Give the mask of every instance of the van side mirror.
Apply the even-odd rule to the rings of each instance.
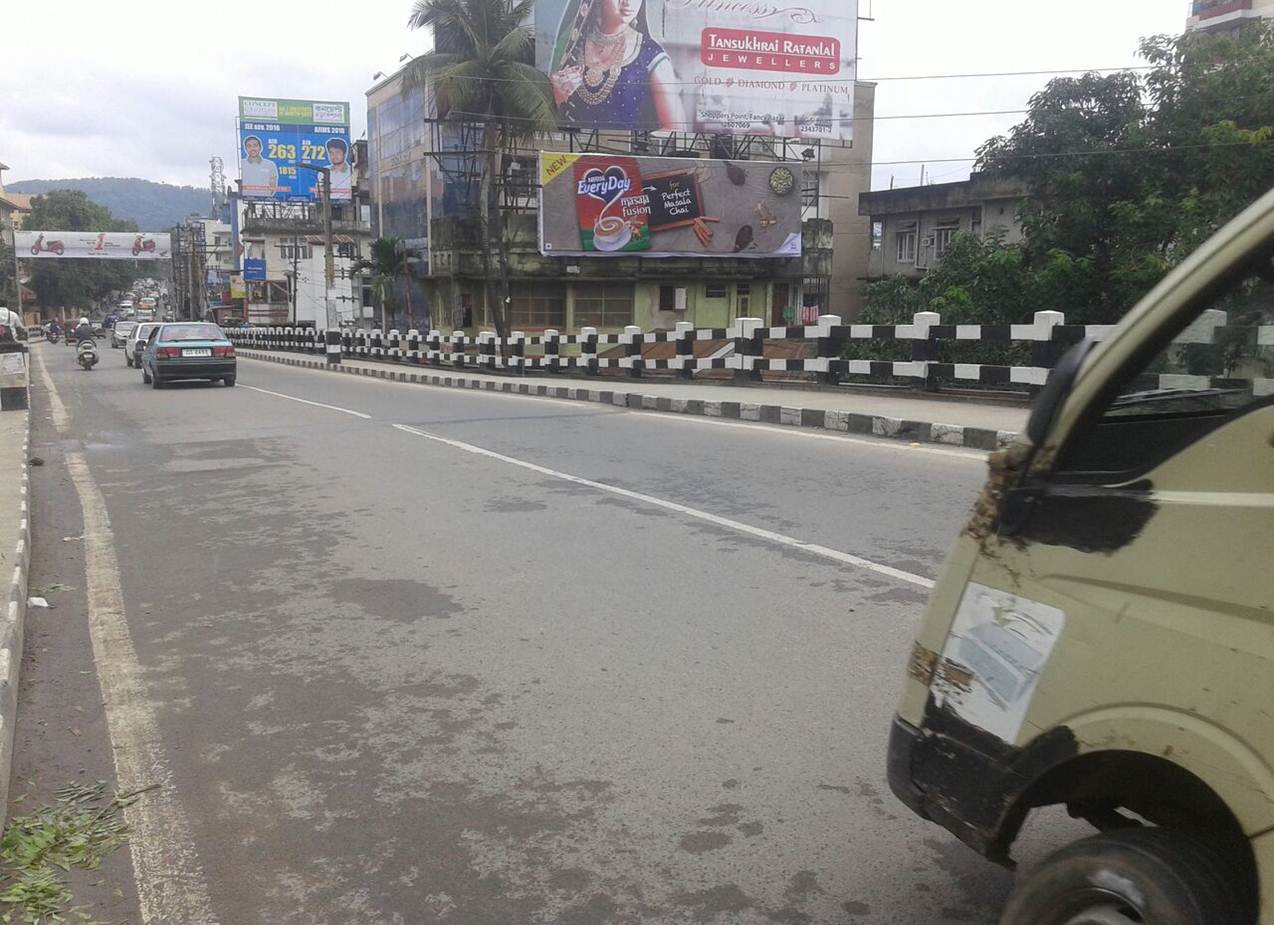
[[[1026,433],[1034,446],[1039,447],[1047,436],[1057,412],[1070,392],[1085,358],[1098,341],[1092,338],[1086,338],[1071,347],[1060,359],[1049,375],[1045,385],[1033,402],[1026,426]]]

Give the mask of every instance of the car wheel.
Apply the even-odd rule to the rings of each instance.
[[[1104,833],[1067,846],[1047,858],[1014,888],[1001,919],[1001,925],[1131,925],[1148,922],[1157,925],[1248,925],[1249,919],[1240,912],[1242,898],[1237,896],[1224,865],[1207,845],[1185,833],[1163,828],[1140,828]]]
[[[229,376],[225,376],[222,380],[227,387],[231,387],[235,386],[236,382],[236,375],[231,375]]]
[[[151,382],[152,388],[157,390],[164,387],[164,383],[158,375],[151,376]]]
[[[152,380],[151,376],[149,375],[144,366],[142,366],[142,380],[143,384],[151,384]]]

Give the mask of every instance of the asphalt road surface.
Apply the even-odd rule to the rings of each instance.
[[[158,784],[130,813],[139,914],[156,922],[479,923],[993,923],[1013,878],[897,804],[883,780],[886,738],[907,650],[931,579],[984,474],[978,453],[557,401],[372,381],[241,360],[237,388],[191,384],[154,391],[110,349],[94,372],[78,371],[69,349],[35,346],[34,442],[72,489],[37,491],[37,524],[83,522],[82,542],[44,577],[83,590],[59,615],[92,651],[119,786]],[[1028,862],[1076,833],[1053,816],[1030,825],[1018,855]]]

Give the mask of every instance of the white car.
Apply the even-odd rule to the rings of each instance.
[[[127,366],[140,368],[141,353],[152,330],[160,325],[156,322],[141,322],[129,334],[125,346],[125,357]]]

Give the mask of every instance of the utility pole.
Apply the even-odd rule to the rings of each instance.
[[[326,326],[325,341],[327,363],[332,364],[341,363],[341,347],[339,319],[333,292],[335,277],[334,252],[331,206],[331,183],[330,168],[311,164],[300,164],[305,168],[320,173],[322,177],[322,212],[324,231],[325,261],[325,294]]]

